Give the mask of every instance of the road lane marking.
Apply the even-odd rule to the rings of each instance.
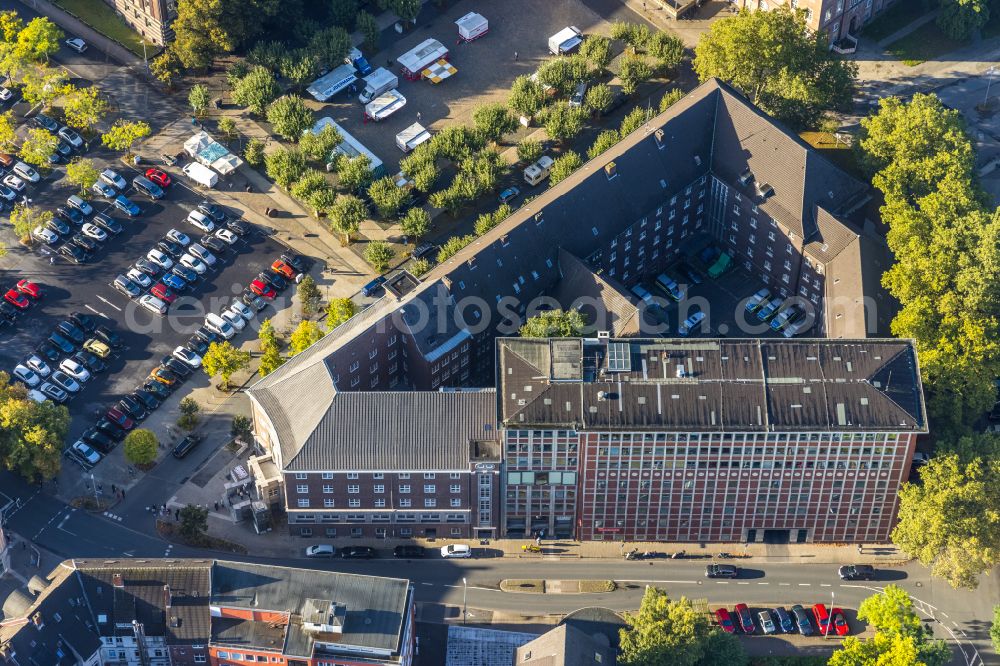
[[[115,305],[105,298],[97,294],[97,298],[109,306],[122,313],[123,309]],[[88,305],[84,307],[89,307]]]
[[[799,583],[798,586],[811,586],[811,584],[809,583]]]
[[[792,584],[788,583],[778,583],[780,587],[781,586],[789,586]]]
[[[821,587],[831,587],[831,584],[820,584]]]
[[[766,582],[759,582],[756,584],[761,585],[767,585],[770,583]]]
[[[422,582],[421,584],[425,586],[431,586],[434,584],[427,582]]]
[[[727,581],[716,581],[716,584],[729,584],[729,582]]]
[[[941,611],[941,615],[946,618],[950,618],[949,617],[946,613],[942,612]]]
[[[616,582],[627,583],[652,583],[675,584],[699,584],[701,581],[685,580],[659,580],[637,579],[615,579]]]
[[[749,585],[749,582],[739,582],[736,584],[741,585]]]

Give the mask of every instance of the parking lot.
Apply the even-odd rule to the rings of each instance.
[[[317,117],[330,116],[384,162],[387,172],[394,173],[398,170],[398,162],[404,155],[395,144],[395,134],[417,121],[429,129],[440,130],[444,124],[471,123],[471,111],[481,104],[506,100],[510,85],[517,76],[532,74],[543,60],[553,56],[546,50],[549,36],[572,24],[586,34],[608,34],[610,26],[579,0],[554,0],[547,2],[533,2],[529,0],[507,0],[503,13],[489,11],[489,7],[467,2],[456,3],[442,18],[427,26],[421,26],[389,48],[377,54],[366,54],[373,67],[385,67],[398,75],[397,58],[430,37],[436,39],[449,49],[449,61],[459,71],[437,85],[425,80],[409,81],[400,76],[398,90],[407,100],[406,106],[382,122],[364,122],[364,106],[346,91],[339,93],[327,104],[311,103]],[[453,21],[471,11],[482,13],[489,21],[489,33],[467,44],[457,44],[457,29]]]

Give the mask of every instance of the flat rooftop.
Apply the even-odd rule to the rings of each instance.
[[[850,431],[926,432],[927,425],[915,348],[909,340],[846,340],[665,339],[501,338],[497,340],[500,421],[504,427],[562,427],[580,430],[646,430],[727,432]]]

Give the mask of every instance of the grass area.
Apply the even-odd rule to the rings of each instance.
[[[857,161],[857,156],[850,146],[843,141],[838,142],[832,133],[826,132],[801,132],[800,137],[837,166],[857,178],[864,180],[864,174]]]
[[[885,38],[904,27],[930,10],[925,8],[920,0],[897,0],[897,2],[883,13],[875,20],[863,27],[861,34],[865,37],[877,41]]]
[[[119,17],[113,9],[102,0],[53,0],[54,4],[71,13],[85,23],[104,35],[118,42],[141,58],[144,54],[143,45],[144,40]],[[158,47],[146,41],[146,52],[149,57],[158,52]]]
[[[616,588],[615,582],[611,580],[581,580],[579,583],[579,589],[580,593],[592,593],[613,592]]]
[[[953,40],[944,35],[934,21],[925,24],[906,36],[889,45],[887,51],[892,55],[908,66],[915,66],[963,46],[968,42]]]
[[[500,582],[500,589],[505,592],[532,593],[541,594],[545,592],[544,580],[540,579],[506,579]]]

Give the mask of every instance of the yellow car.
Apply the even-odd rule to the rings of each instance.
[[[149,378],[165,385],[172,386],[176,383],[177,378],[169,369],[159,366],[149,373]]]
[[[96,339],[93,338],[86,341],[83,346],[84,349],[102,358],[107,358],[111,352],[110,347],[106,344]]]

